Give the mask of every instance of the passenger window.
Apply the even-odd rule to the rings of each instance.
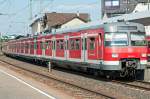
[[[62,40],[60,40],[60,44],[58,45],[60,45],[60,49],[63,50],[64,48],[64,41]]]
[[[85,44],[84,42],[85,46],[85,50],[87,50],[87,38],[85,38]]]
[[[68,39],[66,42],[66,51],[68,48]]]
[[[74,48],[74,40],[72,40],[74,39],[70,40],[70,49],[73,50]]]
[[[55,46],[55,41],[53,41],[53,50],[55,50],[56,44]]]
[[[43,42],[41,40],[40,45],[40,49],[43,49]]]
[[[148,48],[150,48],[150,41],[148,41]]]
[[[45,48],[47,49],[51,49],[51,41],[46,41]]]
[[[90,50],[94,50],[95,48],[95,38],[90,38],[89,40],[91,41],[89,42],[90,44],[89,43]]]
[[[59,49],[60,45],[59,44],[59,40],[58,40],[56,45],[57,45],[56,49]]]
[[[37,42],[36,47],[36,49],[39,49],[39,42]]]
[[[78,50],[80,49],[80,41],[81,40],[77,39],[75,41],[75,49]]]
[[[102,37],[100,33],[99,38],[99,46],[103,45],[102,44]]]
[[[39,44],[38,45],[39,41],[35,41],[37,42],[33,42],[31,43],[34,49],[38,49],[40,47],[38,46]]]

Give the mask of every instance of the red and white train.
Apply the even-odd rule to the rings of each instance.
[[[127,22],[115,22],[117,23],[94,24],[90,25],[88,24],[78,28],[71,29],[61,30],[51,33],[45,35],[41,35],[28,38],[24,38],[16,40],[12,40],[6,43],[3,47],[3,52],[8,55],[10,55],[22,57],[29,58],[33,60],[43,60],[48,61],[62,67],[75,69],[79,70],[83,70],[89,72],[98,73],[103,75],[119,77],[131,77],[135,76],[139,78],[143,79],[144,75],[144,70],[147,63],[147,45],[145,35],[145,30],[143,25],[137,23]]]

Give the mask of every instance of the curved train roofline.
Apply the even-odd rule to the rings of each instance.
[[[139,31],[145,31],[143,27],[144,27],[142,24],[133,22],[119,22],[107,23],[101,22],[97,21],[99,22],[92,22],[84,24],[81,25],[73,28],[68,28],[70,29],[66,28],[68,29],[55,29],[57,30],[51,33],[54,34],[59,34],[71,32],[78,32],[83,30],[92,29],[101,28],[105,28],[109,26],[116,26],[121,25],[125,26],[123,25],[132,26],[137,26],[138,29],[142,29]]]
[[[50,35],[60,34],[67,33],[77,32],[86,30],[91,29],[104,28],[106,31],[107,33],[108,27],[118,27],[116,26],[121,25],[126,26],[124,25],[129,26],[136,26],[139,31],[144,32],[145,32],[144,26],[142,24],[133,22],[114,22],[110,23],[97,21],[98,22],[91,22],[84,24],[81,25],[76,27],[63,29],[56,29],[56,31],[53,31],[49,34],[45,34],[37,35],[29,37],[17,39],[15,40],[10,40],[12,41],[25,40],[31,38],[31,39],[35,37],[43,36]]]

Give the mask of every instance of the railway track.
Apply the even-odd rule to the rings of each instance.
[[[115,83],[123,85],[127,87],[129,87],[137,89],[146,91],[150,91],[150,83],[148,82],[140,81],[136,80],[138,81],[129,82],[125,82],[114,80],[111,81],[114,83]]]
[[[103,93],[102,91],[102,93],[98,91],[96,91],[86,88],[83,86],[76,85],[69,82],[64,81],[59,79],[50,77],[46,75],[44,75],[38,72],[23,68],[8,62],[0,59],[0,62],[3,63],[13,66],[13,67],[21,69],[35,74],[38,75],[48,78],[52,79],[56,81],[59,81],[61,83],[68,84],[66,85],[72,86],[78,88],[82,90],[84,90],[88,92],[90,92],[94,94],[99,95],[103,98],[101,99],[105,98],[103,99],[119,99],[119,98],[112,96],[109,94]]]

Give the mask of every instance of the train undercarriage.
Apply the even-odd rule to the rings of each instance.
[[[79,63],[75,62],[72,62],[56,60],[50,60],[52,65],[52,67],[58,66],[56,67],[61,67],[74,70],[84,72],[97,76],[104,76],[110,79],[122,78],[126,78],[126,80],[134,79],[143,80],[144,80],[144,69],[137,69],[140,64],[138,59],[122,59],[121,62],[121,68],[123,69],[119,70],[101,70],[97,68],[91,68],[88,63],[84,64]],[[8,56],[15,57],[19,59],[24,58],[22,59],[26,59],[30,61],[33,61],[33,63],[47,63],[49,60],[37,58],[29,57],[31,58],[23,56],[10,55],[6,54]]]

